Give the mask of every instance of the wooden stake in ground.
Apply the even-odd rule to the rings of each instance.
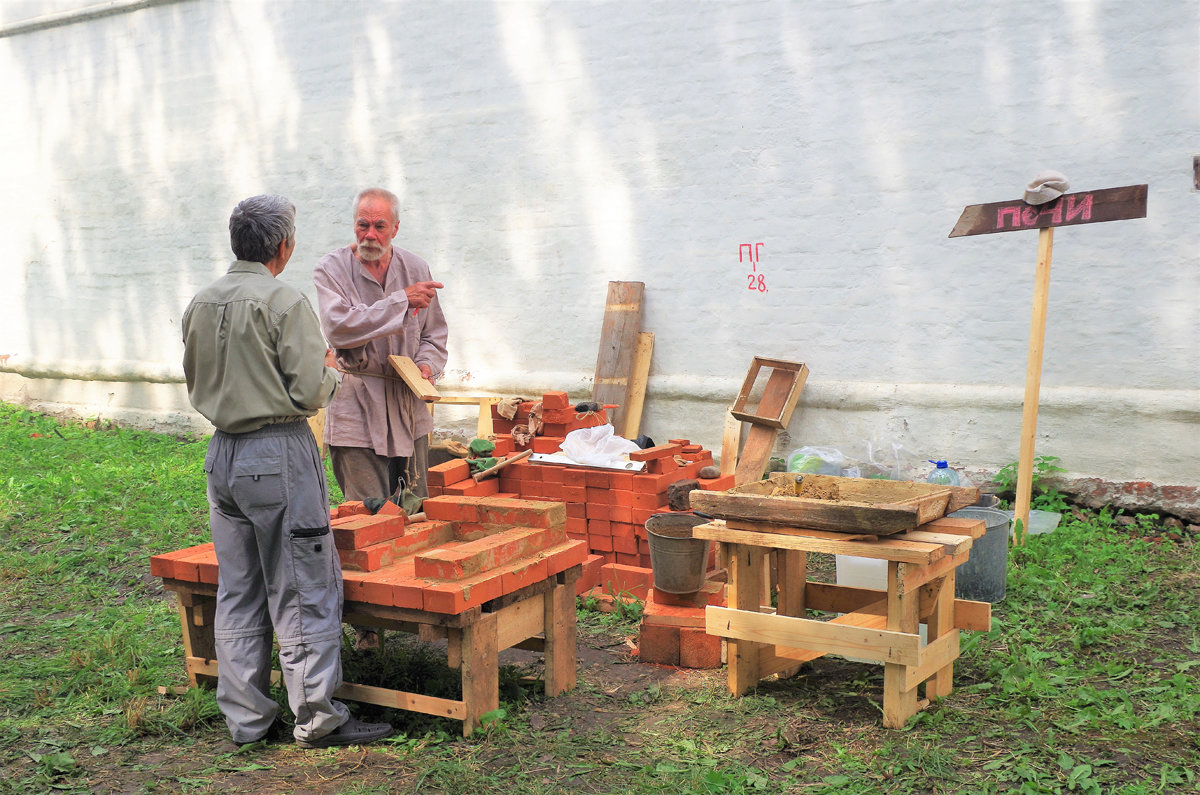
[[[1023,544],[1031,501],[1034,448],[1044,344],[1054,227],[1146,217],[1148,185],[1144,184],[1063,195],[1045,204],[1032,205],[1022,200],[967,206],[948,237],[968,236],[1039,228],[1039,241],[1023,410],[1015,512],[1014,519],[1020,522],[1021,533],[1014,535],[1014,543]]]

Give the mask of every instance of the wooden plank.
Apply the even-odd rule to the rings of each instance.
[[[808,609],[833,613],[872,612],[881,616],[886,615],[886,604],[879,606],[883,591],[828,583],[808,582],[806,591]],[[951,614],[952,628],[967,631],[990,631],[990,603],[952,598],[953,607]],[[933,612],[935,605],[933,592],[927,592],[922,588],[920,595],[919,617],[925,621]]]
[[[758,424],[752,424],[746,436],[746,440],[740,452],[734,475],[736,485],[759,480],[765,471],[779,432],[774,428]]]
[[[338,697],[398,709],[461,720],[466,715],[464,702],[445,699],[402,691],[353,683],[345,682],[333,693]],[[218,678],[218,667],[215,661],[197,657],[188,657],[184,660],[188,670],[212,680]],[[282,680],[281,672],[277,669],[270,672],[270,683],[277,686]]]
[[[509,648],[526,639],[544,632],[544,619],[541,599],[528,599],[513,604],[496,611],[497,630],[496,643],[498,651]]]
[[[318,410],[316,414],[308,418],[308,424],[314,436],[321,458],[325,457],[328,451],[327,446],[324,441],[325,417],[325,408],[323,407]]]
[[[712,522],[693,527],[693,537],[735,544],[745,544],[763,548],[790,549],[811,552],[852,555],[887,560],[903,560],[910,563],[926,565],[945,556],[943,546],[917,542],[891,541],[886,539],[873,542],[842,542],[783,534],[761,533],[732,529],[722,524]]]
[[[544,667],[546,697],[552,697],[575,688],[577,671],[577,633],[575,591],[572,585],[561,585],[543,596],[543,622],[545,626]]]
[[[970,549],[974,540],[968,536],[955,535],[921,530],[913,530],[905,533],[889,536],[889,540],[917,541],[919,542],[940,544],[944,546],[947,554],[953,555]]]
[[[1013,543],[1023,546],[1028,530],[1028,519],[1031,502],[1032,481],[1041,374],[1042,370],[1053,237],[1053,228],[1040,231],[1028,350],[1015,501],[1014,527],[1019,530],[1012,535]]]
[[[921,653],[921,661],[919,665],[906,668],[904,686],[906,690],[915,692],[918,685],[927,680],[931,680],[926,686],[927,699],[946,697],[952,690],[950,679],[953,669],[953,664],[959,655],[959,630],[950,629],[935,639],[931,639]],[[944,685],[945,691],[941,692]]]
[[[943,517],[920,526],[920,530],[928,530],[936,532],[969,536],[974,540],[981,538],[986,532],[986,522],[976,519],[949,517]]]
[[[858,621],[874,625],[879,622],[875,616],[845,616],[840,623],[828,622],[727,608],[708,606],[705,613],[707,634],[730,638],[732,642],[753,641],[777,646],[776,654],[783,656],[780,649],[816,651],[904,665],[919,664],[920,639],[915,630],[909,633],[851,625]]]
[[[435,402],[441,399],[440,393],[421,373],[418,367],[409,357],[396,355],[389,355],[389,361],[405,383],[416,395],[420,399],[427,402]]]
[[[496,614],[482,614],[478,621],[463,628],[461,650],[462,661],[461,674],[463,701],[466,706],[466,713],[463,717],[463,737],[469,736],[480,724],[481,716],[499,708],[499,691],[497,635],[497,625]]]
[[[638,336],[641,330],[644,282],[609,282],[594,380],[592,400],[602,404],[612,404],[618,407],[608,411],[608,418],[615,428],[623,428],[629,400],[629,392]]]
[[[761,609],[762,569],[764,550],[759,547],[735,545],[729,551],[729,586],[730,604],[740,613],[755,613]],[[728,643],[728,663],[727,681],[731,693],[741,696],[756,686],[762,675],[758,667],[760,646],[755,637],[745,637],[732,640]]]
[[[640,433],[640,426],[654,343],[654,334],[650,332],[638,332],[628,393],[627,404],[624,408],[624,418],[621,436],[628,439],[636,439]]]
[[[949,488],[933,484],[786,473],[777,473],[764,480],[754,478],[723,492],[699,492],[693,495],[692,508],[720,518],[763,522],[802,528],[876,535],[887,535],[916,529],[921,525],[941,517],[947,509],[954,494]],[[977,499],[978,489],[967,489],[973,493],[972,503]],[[752,426],[751,435],[758,426]]]
[[[958,633],[954,626],[955,601],[954,596],[956,572],[952,570],[946,576],[923,587],[921,595],[923,602],[927,600],[932,603],[927,623],[927,634],[928,644],[923,654],[922,664],[916,670],[907,672],[911,683],[916,676],[916,684],[928,680],[925,689],[925,695],[932,700],[944,697],[950,694],[953,688],[953,662],[958,656],[959,648]],[[946,652],[939,658],[933,647],[945,641],[952,633],[955,637],[951,644],[953,653]]]
[[[919,596],[917,592],[904,592],[899,586],[902,571],[901,564],[895,561],[888,562],[887,616],[887,630],[911,636],[918,644],[917,657],[903,662],[884,661],[884,693],[883,697],[884,725],[890,728],[902,728],[906,722],[917,710],[917,688],[908,686],[907,667],[920,664],[919,631]]]
[[[732,411],[726,411],[722,441],[720,464],[721,474],[726,475],[735,474],[741,445],[741,439],[742,423],[733,416]]]
[[[1148,185],[1143,184],[1091,191],[1066,194],[1046,204],[1031,205],[1021,199],[966,207],[949,235],[955,237],[1095,223],[1146,217]]]

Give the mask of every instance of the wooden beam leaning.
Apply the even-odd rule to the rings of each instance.
[[[627,405],[622,407],[624,411],[623,430],[618,434],[628,439],[636,439],[639,434],[650,365],[654,344],[654,334],[650,332],[640,332],[637,336],[637,341],[628,393]]]
[[[619,407],[608,411],[609,418],[614,427],[623,429],[630,396],[629,394],[642,318],[642,307],[645,285],[641,282],[625,282],[613,281],[609,283],[594,380],[592,400],[603,405],[615,405]]]

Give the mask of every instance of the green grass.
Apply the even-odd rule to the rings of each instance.
[[[185,684],[175,599],[149,575],[148,556],[208,541],[202,462],[206,443],[100,425],[63,424],[17,407],[0,404],[0,780],[0,792],[316,792],[697,793],[797,792],[812,793],[1200,793],[1200,568],[1194,543],[1150,543],[1117,526],[1110,512],[1068,512],[1059,528],[1010,551],[1007,598],[994,611],[992,631],[964,634],[953,695],[919,713],[902,731],[881,728],[882,668],[824,658],[792,680],[765,682],[745,699],[728,696],[721,671],[678,673],[629,661],[622,640],[636,633],[640,604],[626,599],[617,613],[598,614],[581,602],[579,685],[567,696],[546,700],[528,680],[537,667],[505,666],[501,707],[465,742],[455,722],[363,707],[364,715],[393,720],[402,733],[371,748],[302,752],[291,746],[251,746],[236,752],[221,746],[227,735],[210,691],[158,692]],[[458,683],[436,652],[389,633],[387,655],[346,652],[350,676],[453,698]]]

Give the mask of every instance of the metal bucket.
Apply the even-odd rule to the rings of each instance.
[[[986,523],[986,534],[973,542],[968,562],[956,568],[955,585],[955,598],[996,603],[1002,601],[1006,592],[1006,571],[1011,517],[1003,511],[992,508],[968,507],[949,514],[950,517],[958,518],[981,519]]]
[[[710,542],[703,539],[695,539],[692,532],[694,527],[707,522],[707,518],[688,513],[663,513],[652,515],[645,523],[649,545],[654,587],[667,593],[678,594],[690,594],[700,590],[704,582]]]

